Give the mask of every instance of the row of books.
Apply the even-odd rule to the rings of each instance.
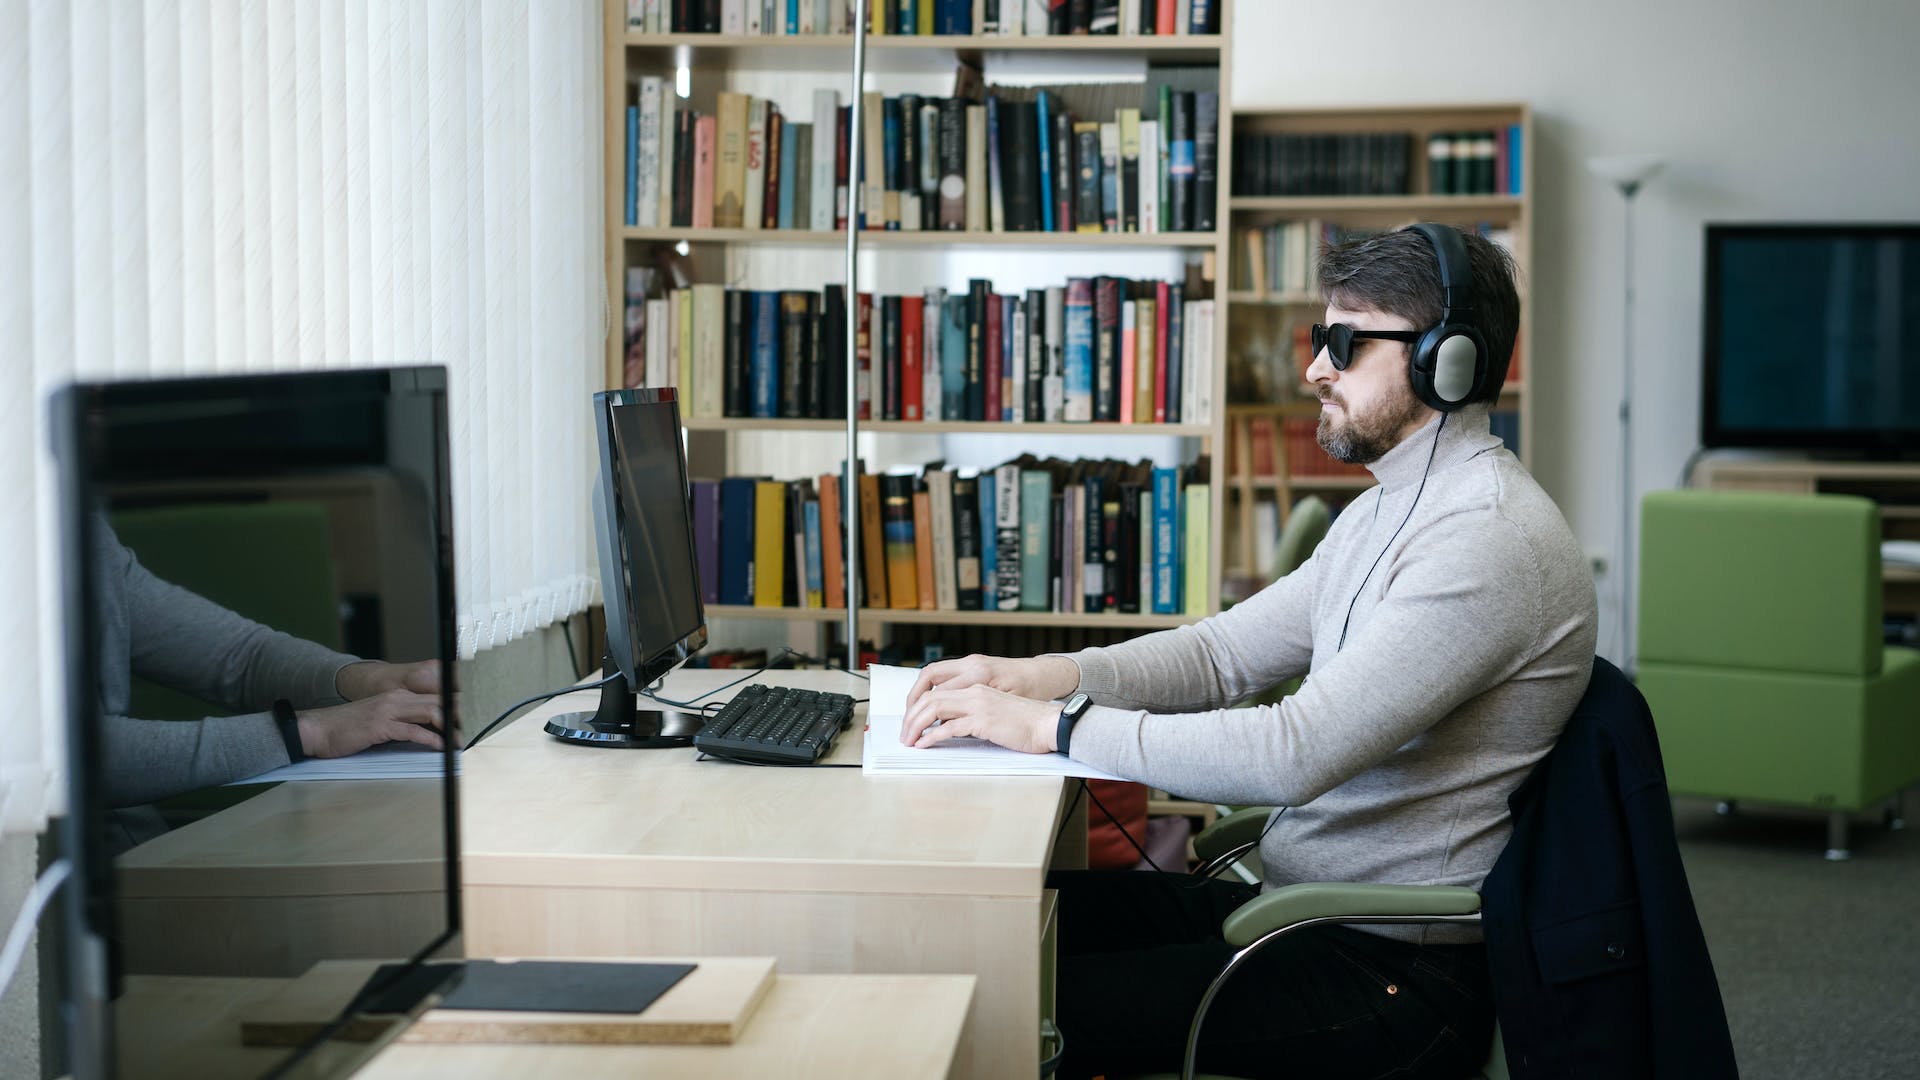
[[[1168,36],[1218,33],[1222,0],[878,0],[863,4],[861,0],[627,0],[627,28],[637,33],[719,33],[731,35],[850,35],[864,7],[870,35],[957,35],[1042,36],[1087,34]]]
[[[1187,299],[1189,284],[1101,276],[1015,295],[994,293],[991,281],[974,278],[963,292],[932,288],[919,295],[858,295],[853,316],[857,372],[854,403],[860,419],[1023,422],[1211,423],[1215,340],[1215,301]],[[680,387],[686,417],[845,419],[847,406],[844,364],[848,315],[844,286],[828,285],[819,292],[742,290],[707,284],[671,290],[664,297],[646,298],[644,270],[629,268],[627,385]]]
[[[1156,84],[1142,106],[1110,109],[1111,121],[1077,119],[1059,95],[1044,90],[988,94],[982,103],[964,97],[864,94],[863,164],[857,181],[849,175],[849,114],[831,88],[814,91],[810,122],[788,117],[770,100],[722,91],[712,117],[684,107],[663,78],[642,77],[627,115],[625,222],[628,226],[832,230],[847,225],[849,182],[864,182],[862,228],[909,230],[1147,232],[1211,231],[1217,218],[1218,93]]]
[[[1377,233],[1378,229],[1348,226],[1318,218],[1305,218],[1234,230],[1230,247],[1230,280],[1238,287],[1263,296],[1277,294],[1310,294],[1318,292],[1317,264],[1324,250]],[[1512,251],[1515,238],[1512,229],[1482,221],[1472,227],[1476,233]]]
[[[1288,134],[1247,133],[1234,135],[1231,189],[1236,196],[1359,196],[1406,195],[1412,191],[1411,163],[1413,136],[1407,132],[1360,132],[1352,133]]]
[[[842,475],[833,473],[792,481],[745,477],[693,481],[694,541],[704,599],[708,604],[800,608],[843,608],[851,591],[865,607],[941,611],[1204,614],[1208,602],[1210,505],[1207,460],[1176,468],[1115,461],[1037,459],[1029,455],[989,470],[950,469],[934,462],[917,474],[859,474],[860,573],[850,589],[846,580]]]
[[[1460,132],[1436,132],[1427,137],[1427,151],[1430,194],[1442,195],[1522,194],[1523,137],[1521,124],[1515,124],[1491,130]]]

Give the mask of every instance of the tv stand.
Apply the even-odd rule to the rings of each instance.
[[[1701,460],[1694,472],[1691,485],[1715,490],[1784,492],[1806,494],[1849,494],[1870,498],[1880,505],[1882,534],[1884,539],[1920,539],[1920,462],[1892,462],[1881,460],[1824,460],[1800,458],[1758,459],[1708,459]],[[1886,615],[1920,615],[1920,570],[1895,566],[1883,568],[1883,609]]]
[[[544,730],[563,741],[610,748],[647,749],[687,747],[706,720],[698,714],[656,709],[639,710],[637,695],[622,676],[602,686],[599,708],[592,712],[583,711],[559,714],[546,721]]]

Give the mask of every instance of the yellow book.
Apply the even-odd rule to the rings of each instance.
[[[676,304],[676,339],[674,343],[677,361],[675,366],[678,374],[676,385],[679,390],[683,415],[689,415],[690,401],[694,385],[694,322],[693,291],[689,288],[674,291],[673,298]]]
[[[755,497],[753,588],[755,606],[780,607],[784,601],[784,569],[788,537],[786,529],[786,485],[778,481],[761,481],[756,483]]]
[[[919,36],[932,36],[934,32],[934,10],[935,4],[929,0],[920,0],[917,11],[917,22],[916,29]]]
[[[1185,615],[1204,616],[1210,613],[1208,606],[1210,513],[1209,485],[1189,483],[1184,492],[1184,571]]]
[[[742,228],[746,196],[747,153],[746,148],[750,95],[734,92],[721,91],[718,96],[717,150],[714,179],[715,192],[713,222],[715,228]]]
[[[1136,300],[1135,375],[1134,380],[1135,398],[1133,414],[1136,423],[1147,423],[1153,421],[1157,335],[1156,331],[1157,303],[1155,299]]]
[[[916,609],[919,605],[919,591],[917,574],[917,553],[914,534],[913,477],[889,475],[881,477],[882,512],[881,517],[888,580],[887,589],[891,607],[895,609]]]

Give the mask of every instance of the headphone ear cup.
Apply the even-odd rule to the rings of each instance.
[[[1484,384],[1487,370],[1486,349],[1477,332],[1468,324],[1452,323],[1437,326],[1428,331],[1417,344],[1410,369],[1410,379],[1416,397],[1429,406],[1443,412],[1456,411],[1479,394]]]

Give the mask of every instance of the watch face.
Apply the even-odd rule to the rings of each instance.
[[[1063,711],[1068,715],[1077,718],[1090,704],[1090,697],[1083,692],[1077,692],[1067,699]]]

